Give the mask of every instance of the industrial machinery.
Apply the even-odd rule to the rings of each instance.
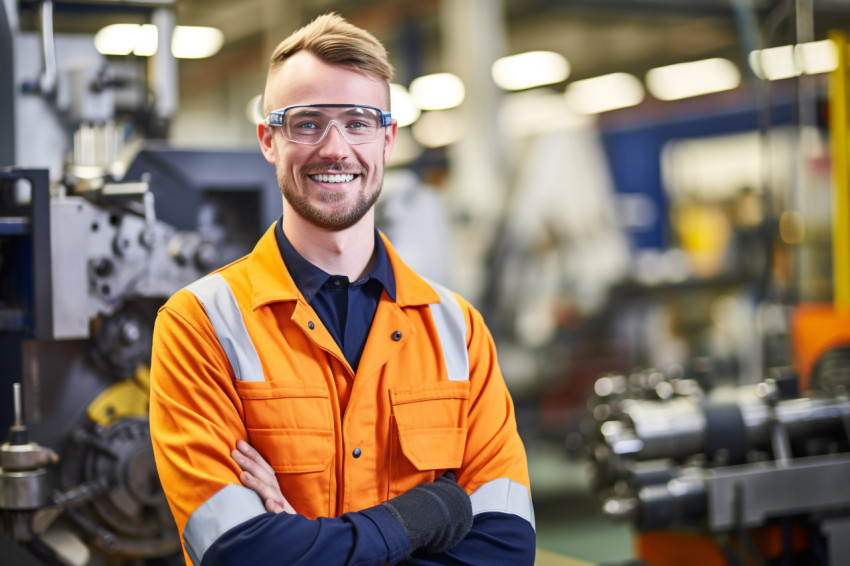
[[[742,371],[715,372],[708,377],[688,368],[675,372],[644,368],[598,378],[589,404],[592,424],[585,429],[584,449],[592,470],[592,485],[608,518],[629,522],[635,531],[635,554],[650,566],[771,564],[835,566],[847,563],[850,555],[850,297],[850,169],[848,165],[848,86],[847,39],[835,31],[830,38],[836,46],[837,66],[830,74],[829,125],[831,188],[831,241],[824,242],[811,235],[807,246],[832,253],[832,261],[806,261],[815,254],[785,232],[782,239],[785,256],[796,266],[795,274],[784,281],[797,293],[768,293],[763,285],[749,296],[757,296],[763,312],[778,311],[788,335],[772,337],[763,327],[753,343],[762,363]],[[802,119],[812,101],[810,81],[802,87],[800,137],[819,138],[822,132]],[[815,183],[793,185],[796,192],[784,205],[795,214],[806,208],[799,202]],[[807,284],[832,279],[832,293],[815,294]],[[787,353],[785,364],[766,354],[778,345]],[[806,30],[806,10],[797,14],[798,33]],[[788,215],[779,216],[779,233],[788,228]],[[812,41],[802,33],[797,42]]]
[[[212,243],[193,232],[181,232],[155,218],[152,193],[144,182],[105,183],[98,190],[50,196],[46,170],[0,170],[0,192],[3,201],[0,278],[3,283],[2,352],[14,379],[14,419],[7,443],[3,445],[0,478],[0,504],[5,530],[17,541],[32,541],[46,532],[60,513],[105,551],[133,557],[164,556],[180,548],[167,505],[159,485],[146,421],[149,384],[147,374],[153,321],[157,306],[171,293],[210,270],[219,261]],[[30,193],[28,199],[20,199],[20,192]],[[69,188],[59,183],[54,192]]]
[[[176,108],[175,61],[153,61],[154,72],[141,64],[136,76],[121,75],[95,50],[91,37],[52,33],[53,1],[0,3],[0,109],[4,121],[0,133],[0,357],[3,361],[0,398],[0,561],[4,564],[57,564],[74,565],[183,563],[179,539],[156,473],[148,427],[149,361],[153,324],[158,307],[179,288],[245,253],[279,214],[279,192],[274,172],[257,151],[176,150],[160,140]],[[165,37],[175,20],[170,0],[133,3],[133,9],[147,9]],[[64,2],[94,9],[102,2]],[[26,29],[27,23],[38,20],[38,31]],[[140,87],[152,96],[133,97]]]
[[[757,385],[719,386],[707,391],[693,379],[672,378],[657,370],[634,371],[631,375],[607,375],[597,380],[592,412],[597,420],[596,437],[589,443],[596,492],[600,495],[604,514],[613,519],[630,521],[638,532],[637,555],[654,566],[681,563],[689,555],[701,556],[694,564],[728,564],[767,563],[767,559],[785,557],[789,564],[841,564],[850,551],[850,489],[846,480],[850,471],[850,369],[847,346],[829,350],[820,357],[813,374],[813,388],[805,395],[798,395],[796,373],[779,368]]]

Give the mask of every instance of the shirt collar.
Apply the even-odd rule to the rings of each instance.
[[[282,229],[282,216],[275,225],[275,235],[282,259],[294,282],[308,303],[312,301],[316,294],[331,275],[311,263],[300,255],[285,235]],[[375,234],[375,259],[372,269],[360,281],[374,279],[379,282],[392,300],[396,301],[396,282],[385,244],[376,229]]]

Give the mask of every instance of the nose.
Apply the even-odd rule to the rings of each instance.
[[[327,130],[319,143],[320,147],[320,154],[324,156],[334,157],[338,157],[350,154],[350,146],[344,136],[342,128],[334,119],[328,123]]]

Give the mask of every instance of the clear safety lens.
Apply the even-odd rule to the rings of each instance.
[[[348,106],[334,105],[307,105],[289,107],[271,112],[267,121],[271,125],[281,126],[286,139],[293,142],[305,144],[316,144],[322,141],[328,133],[330,127],[333,123],[349,144],[360,144],[375,141],[389,120],[389,115],[374,107],[355,105]]]

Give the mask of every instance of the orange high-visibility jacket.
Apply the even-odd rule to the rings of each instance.
[[[250,442],[274,468],[284,496],[297,512],[310,518],[331,517],[377,505],[451,469],[472,500],[474,513],[494,510],[513,513],[533,523],[526,455],[516,428],[513,404],[497,363],[493,340],[479,313],[460,297],[417,276],[384,240],[396,280],[396,302],[383,292],[355,376],[338,346],[294,284],[282,260],[272,226],[249,255],[176,293],[159,311],[154,334],[150,417],[154,452],[161,481],[184,542],[192,528],[190,517],[203,515],[215,497],[241,490],[239,466],[229,456],[239,438]],[[245,516],[235,512],[215,533],[204,533],[207,543],[222,531],[264,511],[261,503]]]

